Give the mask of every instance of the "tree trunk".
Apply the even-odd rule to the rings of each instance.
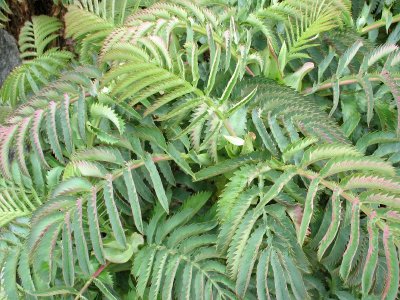
[[[63,13],[61,5],[56,5],[53,0],[5,0],[13,13],[7,17],[11,20],[6,24],[5,29],[10,33],[18,40],[19,33],[21,28],[25,22],[31,19],[31,16],[37,15],[41,15],[58,16]]]

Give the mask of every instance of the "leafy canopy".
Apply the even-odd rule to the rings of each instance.
[[[1,88],[2,116],[0,131],[0,297],[6,299],[213,299],[397,299],[399,283],[400,217],[400,51],[396,45],[400,38],[399,1],[308,0],[304,1],[236,1],[178,0],[158,1],[72,0],[63,2],[66,8],[65,24],[55,17],[35,16],[22,27],[19,43],[23,64],[11,73]],[[0,21],[4,23],[11,12],[5,1],[0,1]],[[58,44],[63,33],[71,46],[66,50]]]

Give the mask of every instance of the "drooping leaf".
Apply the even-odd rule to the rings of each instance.
[[[320,177],[312,180],[309,186],[306,199],[305,201],[305,205],[302,218],[301,223],[298,234],[298,241],[300,245],[303,245],[306,236],[308,231],[309,226],[312,216],[314,208],[314,203],[320,181]]]
[[[152,182],[152,184],[155,190],[158,200],[163,208],[168,214],[169,210],[169,202],[167,197],[160,177],[156,167],[150,154],[146,153],[145,155],[144,162],[147,169],[150,175]]]
[[[117,242],[118,242],[120,246],[125,248],[127,244],[126,243],[126,237],[121,222],[115,201],[112,175],[108,174],[106,180],[106,184],[104,188],[104,201],[107,209],[107,213],[109,218],[113,233]]]

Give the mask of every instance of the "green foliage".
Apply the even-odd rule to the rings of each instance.
[[[0,3],[0,29],[4,27],[4,23],[5,23],[9,20],[7,16],[7,14],[11,14],[11,11],[6,1],[7,0],[1,0]]]
[[[74,0],[61,2],[66,6],[65,25],[54,17],[36,16],[21,29],[19,44],[24,64],[13,71],[2,86],[0,94],[7,115],[0,128],[0,298],[11,299],[211,299],[397,299],[399,286],[400,214],[399,61],[399,8],[396,1],[309,0],[305,1],[197,1],[179,0],[157,1]],[[58,48],[61,31],[71,42],[70,51]],[[0,13],[8,9],[0,0]]]
[[[17,103],[27,101],[31,92],[39,93],[42,87],[47,84],[66,67],[73,56],[71,52],[54,48],[47,49],[52,42],[59,37],[58,32],[61,28],[62,24],[56,17],[38,16],[33,16],[31,21],[27,21],[21,31],[18,42],[20,47],[21,57],[24,60],[22,65],[14,69],[4,82],[0,90],[0,101],[8,103],[15,107]]]

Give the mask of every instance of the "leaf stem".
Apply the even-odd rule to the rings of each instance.
[[[112,180],[114,180],[123,175],[124,170],[126,169],[130,171],[134,169],[138,168],[144,165],[144,160],[143,159],[139,160],[136,160],[128,162],[125,167],[119,169],[112,174]],[[153,162],[157,162],[161,161],[172,160],[171,156],[165,155],[158,155],[152,157]],[[104,183],[103,181],[101,182],[96,187],[96,189],[102,188]]]
[[[223,122],[226,129],[231,136],[235,137],[237,136],[236,133],[230,123],[229,120],[225,119]]]
[[[333,84],[333,82],[329,81],[331,82],[327,82],[320,84],[314,91],[314,87],[310,87],[302,91],[301,93],[307,95],[315,92],[332,88]],[[351,77],[347,77],[340,80],[339,79],[339,84],[340,86],[354,84],[359,82],[358,78],[357,76],[353,76]],[[382,77],[380,76],[372,76],[368,78],[368,80],[374,82],[378,81],[382,81]],[[400,80],[400,77],[395,77],[394,79],[395,81]]]
[[[333,82],[328,82],[320,85],[314,90],[313,91],[313,87],[308,88],[302,91],[302,94],[309,94],[314,92],[323,90],[327,89],[332,88],[333,84]],[[347,85],[351,84],[358,83],[358,79],[356,78],[351,78],[349,79],[339,80],[339,86]],[[368,79],[371,81],[379,81],[381,80],[380,77],[372,77]]]
[[[79,300],[83,294],[89,287],[95,278],[97,278],[102,272],[102,271],[110,265],[110,262],[105,263],[107,264],[102,265],[94,272],[90,278],[85,284],[76,296],[75,299],[75,300]]]
[[[370,31],[383,26],[386,25],[386,21],[384,20],[379,20],[361,29],[360,32],[362,34],[368,33]],[[392,18],[392,20],[391,24],[393,24],[399,22],[400,22],[400,13]]]
[[[279,66],[279,59],[275,52],[273,47],[270,41],[268,41],[268,49],[271,56],[275,63],[277,68],[280,81],[284,80],[283,79],[283,74]]]

